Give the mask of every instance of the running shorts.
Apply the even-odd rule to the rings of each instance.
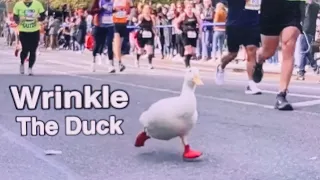
[[[120,37],[124,38],[129,36],[129,32],[127,28],[127,23],[115,23],[114,26],[114,33],[119,33]]]
[[[140,48],[144,48],[146,46],[144,45],[149,45],[154,46],[154,35],[152,31],[148,31],[144,32],[144,30],[139,30],[137,36],[137,41]],[[150,32],[150,36],[144,36],[144,34],[149,34]]]
[[[183,31],[182,34],[182,42],[184,46],[189,46],[189,45],[193,47],[196,47],[197,43],[198,35],[198,30],[185,30],[187,31]]]
[[[283,29],[290,26],[296,27],[302,32],[301,20],[302,21],[303,20],[305,13],[305,3],[304,1],[276,0],[262,0],[261,6],[260,17],[260,22],[261,34],[268,36],[279,36]]]
[[[238,52],[241,45],[245,46],[252,45],[259,47],[260,43],[260,31],[259,27],[250,27],[242,26],[244,27],[232,26],[227,26],[226,29],[227,41],[228,51],[233,53],[237,53]]]

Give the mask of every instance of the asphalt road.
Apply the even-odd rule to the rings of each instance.
[[[133,144],[137,134],[142,128],[138,121],[139,115],[154,102],[160,99],[177,95],[180,91],[183,79],[183,72],[171,67],[149,70],[142,68],[138,70],[132,67],[122,74],[107,75],[105,65],[101,65],[96,73],[90,72],[90,60],[86,56],[69,52],[47,52],[40,55],[34,70],[35,76],[18,75],[18,60],[12,54],[12,50],[1,46],[0,53],[1,60],[0,73],[0,100],[1,104],[0,113],[0,180],[164,180],[316,180],[320,178],[320,84],[294,82],[291,86],[289,100],[296,106],[296,111],[290,112],[280,112],[273,109],[278,83],[276,79],[268,79],[259,85],[264,91],[263,95],[257,96],[243,95],[246,83],[245,73],[228,73],[228,80],[224,86],[215,86],[213,79],[213,72],[203,72],[202,75],[205,85],[197,89],[198,100],[199,122],[191,134],[190,139],[191,146],[204,152],[203,158],[197,162],[186,162],[181,159],[182,147],[178,139],[165,142],[154,140],[149,140],[144,148],[135,148]],[[64,89],[82,91],[82,87],[89,84],[98,90],[102,84],[108,84],[114,89],[122,89],[130,94],[130,104],[126,109],[86,110],[79,109],[63,110],[43,110],[39,108],[35,110],[16,110],[9,89],[9,85],[42,85],[45,90],[50,90],[57,84],[62,84]],[[64,132],[65,126],[64,118],[69,115],[75,115],[85,119],[106,119],[110,115],[115,115],[120,119],[124,119],[123,127],[124,135],[66,136]],[[33,136],[21,137],[20,132],[20,126],[15,120],[15,116],[35,116],[44,121],[55,120],[59,123],[60,131],[57,136]],[[53,156],[46,156],[43,152],[47,150],[57,150],[63,153]],[[133,62],[127,58],[126,62],[129,66]]]

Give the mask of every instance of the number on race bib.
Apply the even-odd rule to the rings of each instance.
[[[250,10],[254,10],[259,11],[260,9],[261,4],[261,0],[247,0],[245,7],[245,9]]]
[[[116,12],[115,15],[117,18],[125,18],[127,15],[128,14],[124,11],[118,11],[120,12]]]
[[[187,37],[189,38],[193,38],[192,39],[197,37],[197,33],[194,31],[188,31],[187,33]]]
[[[142,34],[142,38],[152,38],[152,33],[149,31],[143,31]]]
[[[112,24],[113,22],[112,17],[108,15],[104,15],[103,17],[102,15],[102,21],[101,19],[102,24]]]

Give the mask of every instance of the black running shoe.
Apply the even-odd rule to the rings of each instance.
[[[125,70],[126,68],[123,64],[119,64],[119,71],[121,72]]]
[[[281,92],[277,95],[276,100],[275,109],[277,109],[283,111],[293,111],[293,108],[291,104],[287,101],[286,97],[287,93],[285,92]]]
[[[263,69],[263,64],[257,63],[254,68],[253,77],[253,81],[256,83],[260,83],[263,77],[264,72]]]

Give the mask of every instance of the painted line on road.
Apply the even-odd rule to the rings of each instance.
[[[67,75],[69,76],[81,78],[95,80],[99,81],[108,82],[121,85],[129,86],[137,88],[152,90],[160,92],[166,92],[175,94],[179,94],[182,92],[169,89],[159,88],[148,86],[131,83],[124,82],[106,79],[99,78],[82,75],[76,74],[72,74],[64,72],[58,71],[53,71],[56,73]],[[233,103],[246,105],[263,107],[264,108],[271,109],[275,108],[273,106],[256,103],[251,102],[241,101],[225,98],[221,98],[217,97],[204,95],[198,94],[196,94],[197,97],[214,100]]]
[[[291,104],[295,107],[304,107],[311,106],[320,105],[320,100],[312,100],[308,101],[304,101]],[[320,108],[319,111],[320,113]]]
[[[46,156],[44,154],[44,150],[30,142],[31,141],[26,140],[19,136],[15,134],[6,128],[4,126],[0,125],[0,131],[2,131],[1,137],[6,138],[9,142],[20,146],[26,150],[30,152],[37,158],[45,162],[52,167],[56,169],[60,172],[66,175],[68,180],[83,180],[82,176],[79,175],[73,172],[73,171],[63,164],[51,158],[50,159]]]
[[[82,75],[76,74],[70,74],[65,72],[57,71],[53,71],[56,73],[63,74],[68,76],[81,78],[86,79],[96,80],[97,81],[108,82],[121,85],[129,86],[137,88],[146,89],[161,92],[166,92],[174,94],[180,94],[181,92],[168,89],[159,88],[148,86],[135,84],[131,83],[127,83],[119,81],[117,81],[106,79],[99,78]],[[257,103],[242,101],[224,98],[215,97],[213,96],[209,96],[198,94],[195,95],[198,97],[213,100],[232,103],[237,104],[252,106],[265,108],[268,109],[274,109],[274,106],[266,105]],[[297,113],[306,115],[319,116],[320,118],[320,113],[315,112],[311,112],[299,110],[294,110],[293,113]]]
[[[59,64],[63,66],[75,67],[77,68],[84,69],[88,69],[90,62],[86,63],[81,63],[84,65],[73,64],[65,62],[62,63],[57,61],[51,60],[44,60],[51,63]],[[307,98],[313,98],[320,99],[320,96],[315,95],[311,95],[296,93],[289,93],[288,96],[300,97]],[[276,91],[272,91],[264,90],[261,92],[269,94],[277,94],[280,92]],[[206,76],[201,76],[207,79],[212,79],[212,77]],[[87,67],[85,68],[85,64],[87,64]],[[150,75],[154,74],[150,72]],[[183,77],[183,74],[181,74],[181,77]],[[182,73],[183,70],[180,69]],[[132,67],[134,66],[130,66],[128,67]],[[168,72],[170,72],[169,70]],[[146,74],[148,74],[147,72]],[[159,75],[161,75],[160,73]]]

